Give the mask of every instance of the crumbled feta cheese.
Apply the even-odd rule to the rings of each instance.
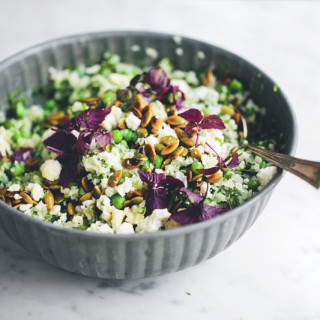
[[[257,179],[259,183],[262,187],[266,186],[273,178],[276,175],[277,171],[277,167],[275,166],[271,166],[269,167],[263,168],[259,171],[257,175]]]
[[[125,121],[128,128],[134,130],[135,132],[138,128],[141,122],[141,120],[131,112],[129,112],[127,116]]]
[[[218,164],[218,160],[217,157],[212,155],[202,154],[201,159],[202,164],[203,164],[205,169],[213,167],[217,165]]]
[[[156,101],[151,103],[151,107],[153,114],[157,116],[163,121],[165,121],[166,120],[168,116],[164,106],[160,101],[156,100]]]
[[[119,210],[113,207],[112,214],[111,223],[113,230],[117,230],[117,229],[122,223],[124,219],[125,215],[124,211],[123,210]]]
[[[22,199],[22,198],[19,194],[15,194],[14,197],[15,201],[16,200]]]
[[[20,185],[18,184],[12,184],[8,189],[9,192],[16,192],[20,191]]]
[[[0,128],[0,153],[3,157],[4,156],[11,153],[10,140],[10,135],[9,131],[7,131],[2,125]]]
[[[162,137],[166,136],[170,136],[177,137],[175,130],[173,129],[168,125],[164,123],[164,124],[163,128],[158,131],[158,137],[159,141]]]
[[[116,229],[116,233],[119,234],[133,234],[135,233],[133,227],[133,225],[129,223],[125,222],[123,223]]]
[[[110,83],[114,84],[114,85],[122,87],[126,87],[128,86],[131,78],[126,75],[121,74],[117,73],[112,73],[111,75],[110,73],[109,79]]]
[[[159,230],[161,226],[163,221],[168,219],[171,215],[167,209],[157,209],[153,211],[151,215],[146,217],[144,220],[140,221],[138,225],[137,224],[136,232],[140,233],[149,232],[154,232]]]
[[[23,204],[19,206],[19,210],[24,212],[28,210],[32,207],[32,204]]]
[[[147,144],[149,144],[154,145],[159,143],[159,139],[156,137],[152,135],[149,135],[148,137],[144,139],[144,143]]]
[[[102,123],[102,127],[108,131],[112,131],[117,125],[117,123],[121,117],[122,116],[122,112],[121,108],[114,106],[111,108],[111,112],[107,115],[105,119]]]
[[[59,179],[60,173],[62,169],[62,165],[56,160],[47,160],[41,165],[40,170],[41,173],[44,178],[50,181],[54,181]]]
[[[108,224],[104,224],[99,221],[98,221],[94,223],[90,225],[90,226],[86,231],[96,232],[99,233],[112,234],[114,233],[112,229]]]
[[[25,189],[25,191],[30,192],[32,197],[35,201],[38,201],[44,197],[44,192],[42,187],[37,183],[29,183]]]

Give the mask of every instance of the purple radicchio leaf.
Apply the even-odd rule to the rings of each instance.
[[[201,204],[201,213],[199,216],[199,221],[204,221],[215,217],[227,211],[229,211],[229,209],[222,209],[211,205],[207,205]]]
[[[88,128],[92,129],[96,129],[105,119],[107,115],[111,112],[111,109],[107,109],[97,108],[95,109],[91,109],[88,116]]]
[[[31,159],[33,151],[33,148],[27,147],[28,148],[23,148],[18,150],[14,152],[13,157],[15,160],[19,162],[24,164],[30,159]]]
[[[184,192],[193,204],[197,204],[201,203],[201,202],[203,199],[200,193],[197,193],[193,192],[190,190],[186,188],[182,188],[181,191]]]
[[[180,210],[170,215],[170,219],[171,219],[182,225],[189,225],[194,223],[197,222],[196,215],[197,217],[197,213],[196,210],[198,209],[193,206],[188,207],[190,208]]]
[[[186,121],[191,122],[199,123],[203,118],[201,111],[197,109],[192,108],[184,112],[179,114],[179,116],[185,119]]]
[[[167,207],[167,189],[162,186],[161,186],[154,189],[152,188],[147,191],[144,195],[144,200],[146,201],[146,205],[147,209],[151,212],[156,209],[163,209]]]
[[[224,161],[224,166],[225,164],[226,168],[231,169],[236,167],[239,166],[239,162],[238,155],[237,153],[235,154],[231,157],[227,157]]]
[[[204,169],[198,169],[197,171],[202,174],[207,175],[211,175],[219,171],[220,167],[221,166],[215,166],[210,168]]]

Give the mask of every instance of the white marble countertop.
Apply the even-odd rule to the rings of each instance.
[[[0,318],[4,320],[19,319],[98,319],[169,319],[320,320],[320,193],[288,173],[278,187],[263,214],[251,229],[234,245],[216,257],[200,265],[181,272],[153,279],[123,282],[91,279],[61,271],[33,258],[0,231]],[[49,2],[40,0],[22,1],[12,0],[1,3],[0,26],[0,60],[35,43],[65,35],[98,30],[139,29],[179,33],[211,42],[235,52],[254,63],[273,77],[292,102],[299,123],[299,141],[297,156],[320,161],[320,96],[319,92],[320,84],[320,3],[315,1],[244,1],[187,1],[171,2],[133,1],[67,1],[57,0]]]

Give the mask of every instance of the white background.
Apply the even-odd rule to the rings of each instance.
[[[34,260],[0,231],[0,318],[5,319],[154,319],[166,319],[320,320],[320,193],[288,173],[278,186],[263,214],[249,232],[229,249],[211,260],[188,270],[154,279],[124,282],[104,281],[82,277],[58,270],[42,262]],[[296,113],[299,126],[299,143],[296,156],[320,161],[320,3],[316,1],[126,1],[88,1],[0,0],[0,60],[31,45],[53,38],[82,32],[123,29],[130,30],[150,30],[182,34],[210,42],[235,52],[257,65],[274,79],[289,98]]]

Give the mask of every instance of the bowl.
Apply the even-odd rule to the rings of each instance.
[[[214,256],[228,247],[243,235],[254,223],[266,205],[275,187],[283,176],[283,171],[279,170],[275,178],[260,192],[244,204],[216,218],[180,228],[152,233],[128,235],[117,235],[99,234],[66,228],[43,222],[23,214],[0,201],[0,228],[12,239],[34,256],[64,270],[88,276],[113,279],[134,279],[152,277],[178,271],[190,267]],[[32,89],[49,83],[48,70],[50,66],[61,68],[67,64],[88,64],[100,57],[107,50],[120,55],[124,61],[149,66],[153,63],[149,48],[155,48],[161,57],[169,57],[175,60],[177,68],[184,70],[204,70],[213,66],[217,72],[236,77],[243,82],[257,104],[265,107],[270,127],[282,153],[293,154],[296,142],[296,122],[291,108],[281,90],[275,90],[274,82],[260,70],[245,60],[227,51],[210,44],[184,37],[179,37],[169,34],[120,31],[122,32],[104,32],[76,35],[47,42],[30,48],[11,57],[0,64],[0,109],[5,110],[8,106],[7,95],[19,89],[28,97],[30,103],[34,102],[32,96]]]

